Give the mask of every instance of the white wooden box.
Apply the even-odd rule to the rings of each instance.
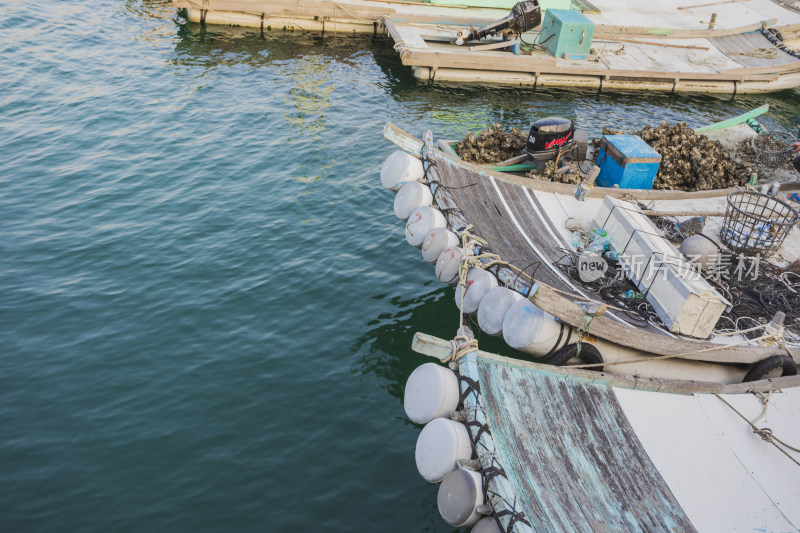
[[[634,204],[606,196],[595,218],[595,226],[605,229],[610,239],[610,246],[621,254],[620,263],[626,274],[646,297],[671,332],[706,339],[713,333],[713,329],[723,312],[730,307],[730,303],[718,293],[665,237],[647,216]]]

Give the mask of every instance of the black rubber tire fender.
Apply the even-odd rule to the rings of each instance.
[[[766,31],[774,36],[778,41],[783,42],[784,38],[780,31],[775,28],[767,28]]]
[[[600,364],[604,363],[602,356],[598,349],[593,345],[587,342],[582,342],[580,346],[580,352],[578,349],[578,344],[576,343],[566,345],[557,351],[551,356],[545,359],[545,363],[556,366],[563,366],[567,361],[576,356],[580,357],[588,364]],[[603,370],[599,366],[597,370]]]
[[[797,365],[791,356],[784,354],[776,354],[754,364],[744,377],[743,382],[750,382],[762,379],[768,372],[782,366],[782,376],[792,376],[797,375]]]

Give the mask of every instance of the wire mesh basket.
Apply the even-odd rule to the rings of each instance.
[[[751,138],[751,147],[755,156],[756,163],[770,167],[777,167],[782,165],[791,159],[792,144],[797,141],[794,134],[784,131],[764,132]]]
[[[767,256],[772,254],[781,246],[790,230],[800,219],[797,210],[784,201],[772,196],[752,191],[737,191],[729,194],[727,198],[728,204],[720,233],[721,241],[735,253]]]

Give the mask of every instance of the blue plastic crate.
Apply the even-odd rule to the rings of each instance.
[[[545,14],[538,41],[547,51],[557,58],[583,59],[590,52],[594,30],[594,25],[582,12],[560,9],[548,9]]]
[[[602,169],[596,180],[597,184],[604,187],[613,187],[617,185],[621,188],[642,189],[651,189],[661,162],[661,156],[639,137],[635,135],[606,135],[602,137],[597,159],[597,165]]]

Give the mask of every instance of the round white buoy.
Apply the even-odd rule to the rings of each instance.
[[[430,263],[435,263],[443,250],[451,246],[457,246],[460,242],[459,236],[445,228],[435,228],[426,236],[422,244],[422,251],[423,259]]]
[[[466,278],[466,288],[463,292],[463,308],[462,305],[462,287],[460,283],[456,284],[455,299],[457,305],[463,313],[470,314],[477,312],[480,302],[487,292],[493,288],[497,287],[497,280],[495,276],[487,271],[479,268],[471,268],[468,272]]]
[[[435,269],[436,278],[445,283],[453,285],[458,281],[459,268],[463,256],[463,250],[457,246],[452,246],[443,250],[437,259]]]
[[[397,190],[405,183],[411,181],[420,181],[424,175],[424,170],[422,161],[403,151],[398,150],[389,155],[382,165],[380,174],[381,182],[383,186],[392,190]]]
[[[480,302],[478,309],[478,322],[479,326],[485,333],[497,336],[502,334],[503,320],[509,308],[516,302],[524,298],[521,294],[505,287],[494,287],[486,293]]]
[[[490,516],[486,516],[478,521],[475,525],[471,530],[471,533],[503,533],[495,518]]]
[[[397,217],[403,220],[407,220],[414,210],[419,207],[432,205],[433,197],[429,187],[417,181],[413,181],[403,184],[398,191],[394,201],[394,212]]]
[[[481,475],[479,472],[472,471],[461,468],[452,471],[445,476],[439,488],[437,502],[439,511],[444,520],[449,524],[456,527],[469,527],[476,523],[481,517],[476,508],[484,503]]]
[[[453,371],[448,368],[432,363],[425,363],[414,370],[407,380],[404,395],[404,409],[409,419],[418,424],[425,424],[435,418],[447,416],[458,406],[460,391],[457,377]]]
[[[699,234],[695,234],[685,239],[681,244],[679,248],[680,252],[689,260],[706,271],[718,261],[719,249],[711,240]]]
[[[447,221],[444,215],[438,210],[430,206],[423,206],[414,210],[409,217],[405,230],[405,235],[407,242],[413,246],[417,247],[421,246],[426,236],[435,228],[447,228]]]
[[[438,483],[451,471],[455,469],[457,460],[470,460],[472,453],[472,448],[469,433],[465,425],[446,418],[435,418],[426,425],[421,431],[416,444],[415,453],[416,465],[421,476],[427,481],[433,483]]]
[[[503,337],[506,343],[513,348],[538,356],[543,356],[562,347],[570,342],[573,335],[573,329],[568,325],[558,321],[555,317],[545,312],[525,298],[511,305],[504,318],[502,327]]]

